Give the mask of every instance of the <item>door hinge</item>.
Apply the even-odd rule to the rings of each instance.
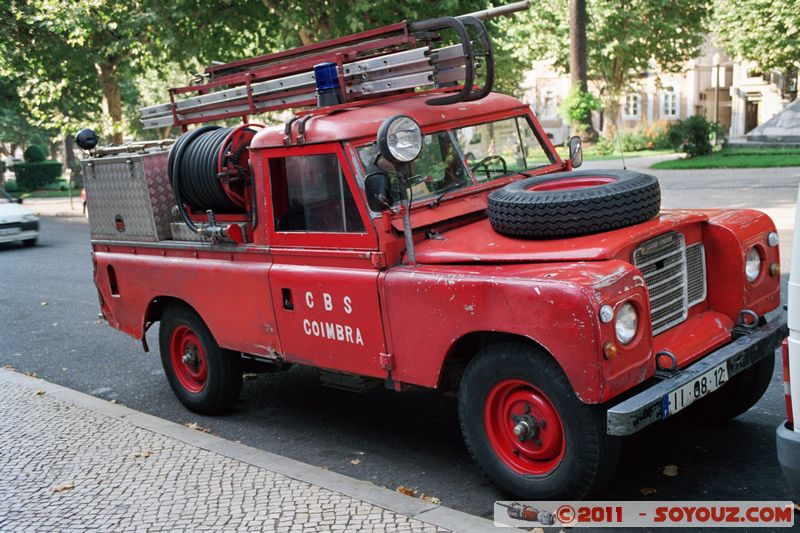
[[[387,266],[386,263],[386,257],[384,252],[372,252],[370,255],[370,259],[373,266],[380,268]]]
[[[379,355],[379,362],[380,368],[391,371],[393,368],[393,354],[381,353]]]

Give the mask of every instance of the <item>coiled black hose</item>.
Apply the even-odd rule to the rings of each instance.
[[[241,208],[230,199],[223,188],[218,175],[218,156],[223,143],[233,129],[210,125],[193,130],[182,135],[171,148],[168,160],[168,171],[170,181],[179,211],[185,223],[195,232],[200,230],[192,223],[185,210],[184,202],[199,210],[212,210],[218,213],[228,213],[241,212]],[[237,161],[241,154],[234,154]],[[225,146],[226,153],[229,147]]]

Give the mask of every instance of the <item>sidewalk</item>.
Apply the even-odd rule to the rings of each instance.
[[[72,200],[72,205],[71,207],[69,198],[30,198],[23,201],[24,206],[34,211],[34,213],[40,216],[52,216],[67,217],[72,216],[79,217],[83,217],[82,203],[78,191]]]
[[[492,522],[393,492],[365,482],[229,441],[7,369],[0,370],[0,531],[179,531],[274,531],[278,532],[367,531],[475,532],[494,530]]]

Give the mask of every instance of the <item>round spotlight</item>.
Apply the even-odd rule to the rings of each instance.
[[[422,148],[422,135],[419,125],[410,117],[403,115],[396,115],[386,120],[381,126],[378,132],[377,141],[379,150],[382,156],[394,164],[403,164],[412,162],[420,155]]]

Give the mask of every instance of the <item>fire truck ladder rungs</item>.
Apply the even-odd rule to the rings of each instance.
[[[530,5],[528,0],[459,17],[445,17],[414,22],[404,22],[300,48],[206,68],[206,76],[211,80],[203,84],[171,89],[171,102],[140,108],[140,118],[144,129],[180,126],[248,115],[275,110],[316,105],[316,82],[312,66],[324,62],[336,63],[341,103],[355,102],[408,91],[437,89],[448,94],[427,101],[433,105],[475,100],[484,97],[491,91],[494,79],[493,53],[489,36],[481,20],[526,9]],[[442,30],[453,30],[460,40],[459,44],[433,48],[432,43],[440,41]],[[483,74],[483,86],[476,87],[476,71]],[[188,92],[196,95],[179,98]]]

